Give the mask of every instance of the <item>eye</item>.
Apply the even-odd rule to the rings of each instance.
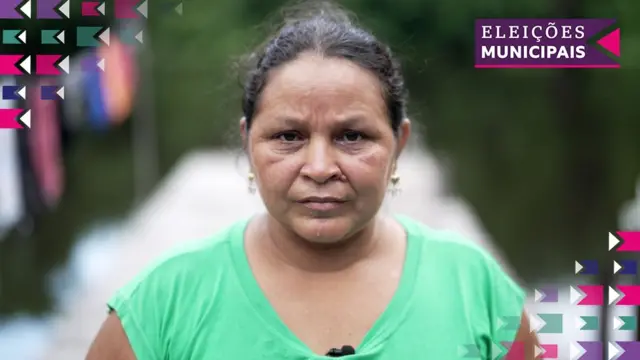
[[[275,138],[283,142],[292,142],[299,141],[302,139],[301,138],[298,133],[297,133],[293,131],[289,131],[287,132],[283,132],[276,135]]]
[[[353,142],[357,142],[364,139],[364,134],[361,133],[361,132],[349,130],[350,131],[346,131],[339,137],[338,141],[350,143]]]

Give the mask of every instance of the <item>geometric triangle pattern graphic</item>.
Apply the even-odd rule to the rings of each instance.
[[[596,42],[605,49],[613,54],[619,58],[621,53],[620,44],[620,30],[619,28],[606,35]]]

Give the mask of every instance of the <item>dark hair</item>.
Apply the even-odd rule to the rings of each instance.
[[[401,123],[406,115],[406,100],[407,94],[399,63],[393,56],[389,47],[379,41],[369,32],[354,25],[347,13],[331,2],[315,0],[303,3],[289,9],[294,13],[287,16],[284,24],[268,42],[250,56],[251,63],[244,85],[242,104],[243,113],[247,124],[247,129],[251,127],[252,120],[267,80],[269,71],[297,58],[303,52],[314,52],[323,56],[347,59],[370,71],[376,75],[381,83],[392,129],[396,135]]]

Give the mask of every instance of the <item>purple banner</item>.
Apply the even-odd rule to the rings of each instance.
[[[588,44],[599,33],[616,23],[616,19],[477,19],[475,23],[475,60],[476,68],[616,68],[620,67],[617,61],[608,56],[607,52],[619,57],[620,51],[620,31],[617,29],[608,33],[597,40],[599,46]]]

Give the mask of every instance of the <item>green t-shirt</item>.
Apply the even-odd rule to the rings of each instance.
[[[252,360],[259,359],[280,360],[329,359],[324,356],[315,355],[282,322],[262,292],[251,271],[244,249],[244,230],[249,220],[244,220],[208,239],[191,243],[159,260],[124,287],[109,301],[108,306],[116,310],[138,360]],[[387,308],[349,358],[379,360],[427,359],[432,360],[479,359],[498,359],[506,353],[503,344],[514,340],[524,302],[524,293],[484,250],[450,232],[436,231],[405,217],[397,217],[408,234],[407,252],[403,273],[397,290]]]

